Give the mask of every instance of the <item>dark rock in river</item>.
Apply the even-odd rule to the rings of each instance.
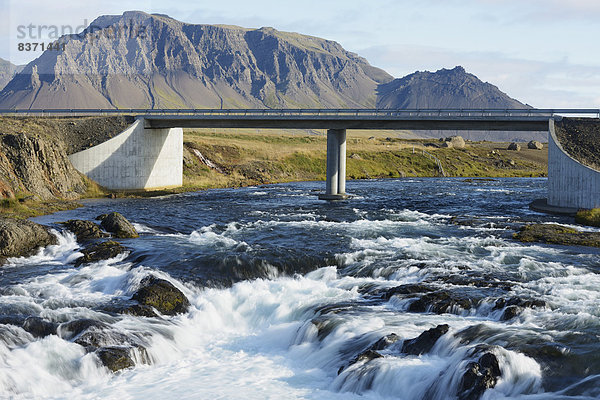
[[[82,333],[91,329],[99,331],[106,330],[111,330],[110,325],[104,322],[92,319],[77,319],[79,320],[74,320],[60,324],[57,330],[58,335],[62,338],[66,340],[71,340],[75,338]]]
[[[109,235],[101,230],[99,226],[91,221],[77,220],[70,220],[62,223],[69,231],[73,232],[76,236],[78,241],[101,238],[108,237]]]
[[[132,300],[137,301],[140,305],[153,307],[162,314],[169,315],[174,315],[187,312],[190,305],[189,301],[183,293],[172,284],[166,280],[157,278],[153,276],[148,276],[142,280],[140,289],[132,296]]]
[[[466,294],[459,291],[440,290],[438,291],[424,294],[419,298],[411,303],[408,308],[408,311],[413,312],[433,312],[438,314],[447,313],[455,313],[461,310],[468,310],[475,306],[477,303]]]
[[[120,214],[116,212],[111,212],[113,213],[98,216],[97,219],[101,220],[101,224],[102,228],[109,232],[113,233],[115,237],[122,238],[135,238],[139,237],[139,235],[131,223],[124,217]]]
[[[123,308],[119,310],[120,313],[144,317],[157,317],[159,316],[156,312],[154,308],[148,305],[134,304]]]
[[[429,352],[433,347],[439,338],[448,332],[449,328],[448,324],[442,324],[444,325],[439,325],[424,332],[416,338],[411,340],[408,340],[403,343],[402,350],[403,353],[414,355],[420,355]]]
[[[119,243],[114,241],[107,241],[105,242],[99,243],[89,246],[82,250],[83,256],[75,261],[75,266],[77,267],[85,263],[97,262],[97,261],[110,259],[115,257],[129,250],[123,246]]]
[[[338,375],[341,374],[344,370],[353,365],[357,363],[367,363],[373,360],[373,359],[382,358],[383,356],[379,353],[377,351],[371,350],[370,349],[363,352],[358,355],[346,366],[344,366],[340,367],[338,371]]]
[[[508,299],[502,298],[497,300],[493,308],[493,310],[505,309],[500,319],[503,321],[509,320],[519,315],[524,308],[546,307],[547,305],[544,300],[534,299],[521,298],[517,297],[513,297]]]
[[[600,232],[589,232],[579,231],[575,229],[554,224],[530,224],[522,227],[520,231],[513,235],[515,239],[525,243],[532,242],[541,242],[550,244],[554,244],[576,246],[583,246],[600,247]]]
[[[48,232],[47,228],[31,221],[25,220],[7,219],[0,219],[0,258],[9,257],[14,257],[27,256],[32,254],[39,248],[58,243],[56,237]]]
[[[389,334],[383,337],[373,344],[370,348],[370,350],[377,351],[383,350],[392,344],[393,344],[399,340],[400,340],[400,337],[394,333]]]
[[[104,347],[97,350],[95,354],[96,354],[104,366],[105,366],[113,372],[116,372],[125,369],[134,367],[135,363],[132,357],[131,351],[132,349],[128,347],[122,347],[112,346],[110,347]]]
[[[50,335],[56,334],[57,330],[57,324],[47,321],[39,317],[30,317],[25,320],[22,326],[22,328],[33,336],[39,338],[43,338]]]
[[[472,362],[468,364],[467,369],[463,375],[458,396],[459,400],[478,400],[487,389],[495,387],[497,381],[501,374],[499,363],[495,355],[489,352],[482,355],[477,362]]]

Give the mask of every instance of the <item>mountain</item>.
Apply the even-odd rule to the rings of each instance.
[[[131,11],[119,16],[104,16],[97,18],[81,35],[68,35],[59,40],[65,45],[63,51],[47,51],[30,63],[0,92],[0,108],[67,108],[75,106],[83,108],[219,108],[222,100],[224,108],[268,107],[272,108],[315,107],[330,108],[375,107],[377,87],[394,79],[389,74],[370,65],[365,59],[345,50],[336,42],[294,33],[281,32],[271,28],[249,29],[233,26],[193,25],[181,22],[164,15]]]
[[[480,80],[476,76],[465,71],[464,67],[458,66],[452,69],[441,69],[435,72],[416,72],[399,79],[395,79],[378,87],[377,107],[395,109],[441,109],[445,108],[456,109],[478,108],[495,109],[517,109],[530,107],[510,97],[491,84]],[[465,139],[476,140],[503,141],[511,142],[535,140],[547,142],[547,133],[538,132],[468,131],[422,131],[418,134],[423,137],[441,137],[453,135],[462,135]]]
[[[22,67],[17,66],[6,60],[0,58],[0,90],[6,86],[6,85],[13,77]]]
[[[48,50],[26,66],[0,91],[0,108],[220,108],[395,108],[524,108],[529,107],[510,97],[491,84],[483,82],[460,66],[433,72],[419,72],[397,79],[353,53],[347,51],[338,43],[320,38],[275,30],[271,28],[249,29],[235,26],[187,24],[161,14],[148,14],[137,10],[118,15],[99,16],[82,34],[62,36],[60,51]],[[464,132],[463,136],[474,139],[515,140],[544,139],[543,135]],[[449,132],[428,132],[426,136],[444,136]],[[5,62],[7,69],[15,67]]]
[[[378,87],[377,108],[407,109],[434,108],[527,108],[527,106],[505,94],[492,84],[479,80],[475,75],[467,73],[463,67],[459,66],[452,69],[441,69],[435,72],[416,72],[400,79],[395,79]]]

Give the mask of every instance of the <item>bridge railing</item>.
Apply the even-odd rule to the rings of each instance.
[[[0,109],[0,114],[9,115],[132,115],[155,116],[184,116],[207,117],[225,117],[229,116],[244,117],[280,117],[284,118],[295,117],[375,117],[404,118],[434,117],[438,118],[451,117],[547,117],[571,115],[594,116],[600,118],[600,109],[535,109],[531,108],[515,109],[472,109],[468,108],[444,109],[134,109],[83,109],[72,108],[68,109]]]

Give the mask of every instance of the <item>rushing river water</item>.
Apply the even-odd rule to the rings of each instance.
[[[545,195],[545,179],[503,179],[490,181],[454,179],[405,179],[349,182],[348,191],[357,195],[353,200],[331,203],[316,200],[316,191],[325,185],[319,182],[284,184],[265,187],[207,191],[150,199],[88,201],[84,208],[35,219],[54,228],[61,242],[30,258],[12,259],[0,271],[0,356],[0,398],[228,399],[454,399],[462,391],[465,371],[487,353],[495,355],[501,372],[494,388],[484,392],[484,399],[517,398],[531,399],[600,398],[600,254],[597,249],[518,243],[511,236],[525,222],[563,222],[568,220],[529,211],[528,202]],[[114,375],[101,367],[96,356],[60,334],[37,339],[9,320],[35,315],[58,324],[84,318],[106,321],[117,333],[143,339],[149,360]],[[56,222],[74,218],[87,219],[115,210],[134,222],[142,237],[120,241],[132,252],[109,260],[74,268],[81,245]],[[175,317],[149,318],[107,313],[105,305],[129,299],[145,276],[152,274],[175,284],[191,300],[190,312]],[[445,323],[449,330],[419,356],[406,352],[403,343]],[[376,350],[383,357],[355,359],[378,340],[394,332],[396,341]]]

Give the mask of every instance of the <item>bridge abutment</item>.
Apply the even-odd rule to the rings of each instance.
[[[326,193],[318,197],[323,200],[342,200],[350,197],[345,193],[346,183],[346,129],[330,129],[327,133],[327,158]]]
[[[152,190],[166,188],[178,187],[182,185],[183,171],[183,128],[146,129],[144,118],[140,118],[124,131],[108,141],[69,156],[69,158],[76,169],[105,188],[113,190]]]
[[[552,118],[549,122],[549,148],[548,171],[548,196],[547,203],[549,207],[568,209],[576,211],[578,209],[591,209],[600,207],[600,171],[595,170],[583,164],[572,157],[563,149],[556,135],[554,121]]]

